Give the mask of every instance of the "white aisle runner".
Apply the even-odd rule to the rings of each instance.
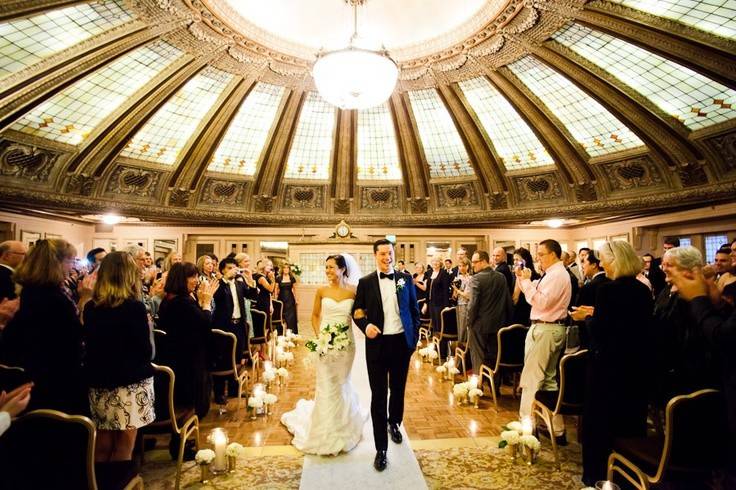
[[[409,440],[403,427],[401,429],[403,436],[403,444],[397,445],[389,439],[388,456],[388,467],[381,473],[372,468],[375,455],[371,420],[369,416],[364,426],[362,441],[352,451],[335,456],[321,456],[305,455],[301,480],[300,489],[309,490],[331,488],[346,488],[356,485],[360,490],[377,489],[400,489],[405,490],[426,489],[427,487],[418,463],[410,446]],[[353,326],[356,343],[356,354],[352,369],[352,383],[360,398],[360,406],[366,413],[370,413],[370,400],[371,396],[365,359],[365,337],[357,327]]]

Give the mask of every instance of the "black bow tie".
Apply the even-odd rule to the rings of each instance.
[[[386,278],[392,280],[393,282],[394,278],[394,273],[386,274],[382,272],[379,272],[379,278],[382,279]]]

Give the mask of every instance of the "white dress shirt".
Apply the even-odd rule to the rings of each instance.
[[[236,285],[234,280],[226,280],[229,286],[230,290],[233,300],[233,308],[232,319],[241,319],[241,313],[239,305],[239,302]]]
[[[4,411],[0,411],[0,435],[1,435],[10,427],[11,423],[11,418],[9,413]]]
[[[387,278],[380,279],[380,271],[378,271],[379,277],[380,292],[384,314],[384,320],[383,335],[391,335],[405,332],[404,331],[399,312],[399,308],[395,281]],[[389,270],[388,274],[396,274],[394,270]]]

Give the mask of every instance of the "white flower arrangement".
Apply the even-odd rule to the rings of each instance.
[[[294,354],[290,352],[287,352],[283,355],[285,356],[285,360],[290,362],[294,360]]]
[[[277,373],[279,377],[285,378],[289,376],[289,373],[287,369],[283,367],[279,368],[278,367]]]
[[[446,366],[442,365],[444,366],[440,366],[436,367],[436,371],[439,373],[445,373],[447,370]]]
[[[456,374],[460,373],[460,370],[456,367],[449,367],[448,369],[449,373],[453,375]]]
[[[286,344],[287,349],[288,348],[292,348],[296,347],[296,344],[294,342],[290,341],[289,340]]]
[[[274,394],[272,394],[266,393],[263,399],[263,402],[267,405],[271,405],[275,404],[278,400],[278,397]]]
[[[468,394],[469,388],[469,383],[467,382],[460,382],[462,383],[458,383],[453,386],[453,394],[458,397],[464,398]]]
[[[523,431],[523,428],[521,422],[517,421],[511,421],[513,422],[509,422],[506,426],[507,430],[512,430],[517,431],[520,435]]]
[[[267,370],[263,372],[263,378],[265,382],[269,382],[274,380],[276,376],[276,371],[272,369],[271,370]]]
[[[406,282],[404,278],[399,278],[396,282],[396,292],[399,292],[404,289]]]
[[[338,323],[324,326],[315,340],[310,340],[306,342],[305,347],[311,352],[316,352],[321,358],[327,355],[332,351],[343,351],[351,345],[351,342],[348,331],[350,327],[343,323]],[[293,353],[285,353],[285,356],[290,356],[293,360]]]
[[[244,447],[240,444],[236,442],[232,442],[227,446],[226,451],[226,455],[230,457],[238,457],[244,453]]]
[[[248,398],[248,407],[255,409],[259,409],[263,407],[264,403],[264,398],[260,396],[258,397],[256,397],[252,396]]]
[[[439,355],[435,350],[431,350],[428,355],[429,358],[433,360],[438,358],[439,356]]]
[[[470,389],[468,394],[471,399],[474,399],[483,395],[483,391],[481,389],[477,388],[473,388],[471,389]]]
[[[505,442],[504,447],[507,445],[511,445],[512,446],[518,444],[520,441],[520,436],[518,432],[514,430],[508,430],[506,431],[502,431],[500,436],[501,438],[501,442]],[[500,442],[498,447],[502,447]]]
[[[285,346],[287,343],[288,342],[286,337],[281,335],[277,337],[277,345],[280,346]]]
[[[210,449],[201,449],[196,453],[195,458],[195,462],[200,465],[206,465],[211,463],[215,458],[215,452]]]
[[[539,440],[535,436],[531,435],[522,435],[520,438],[520,443],[529,448],[534,452],[538,452],[541,446]]]

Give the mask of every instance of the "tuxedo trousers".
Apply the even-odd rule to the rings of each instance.
[[[371,413],[375,446],[377,451],[387,449],[388,442],[387,427],[389,423],[400,425],[403,419],[404,405],[404,395],[410,360],[413,350],[408,347],[404,333],[390,335],[380,335],[376,340],[380,343],[378,356],[372,355],[366,352],[368,374],[371,391]]]

